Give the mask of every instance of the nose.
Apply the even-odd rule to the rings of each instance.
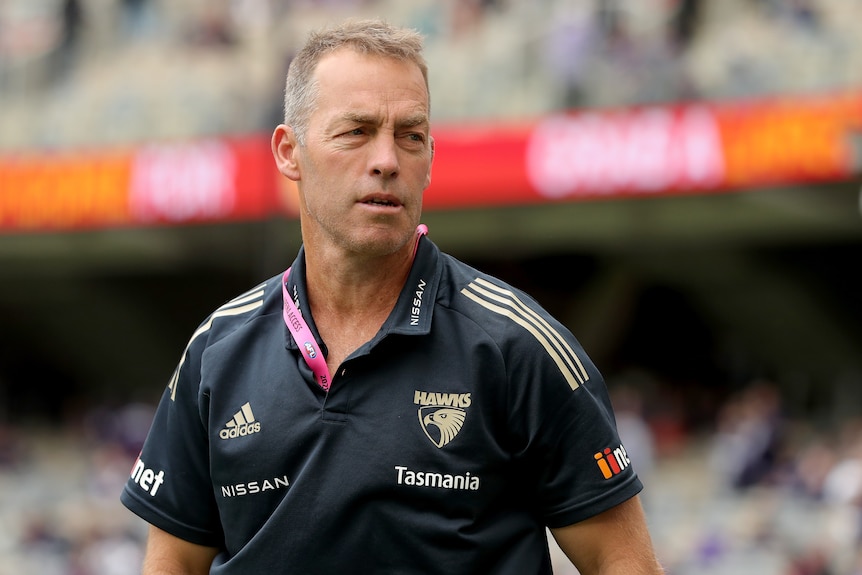
[[[394,136],[387,133],[380,133],[374,140],[371,147],[370,168],[373,175],[389,178],[395,178],[398,174],[400,170],[397,147]]]

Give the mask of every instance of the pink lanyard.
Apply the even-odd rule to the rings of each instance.
[[[318,384],[324,391],[328,391],[331,384],[331,376],[324,357],[310,329],[298,310],[287,290],[287,286],[290,268],[284,272],[282,283],[283,301],[283,315],[284,321],[301,352],[307,364],[311,369]],[[419,239],[428,232],[428,227],[421,223],[416,230],[416,240],[413,251],[414,258],[418,247]]]

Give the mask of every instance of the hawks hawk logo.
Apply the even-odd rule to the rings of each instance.
[[[418,414],[420,425],[424,433],[436,447],[441,448],[449,443],[459,433],[463,426],[466,418],[466,408],[471,405],[471,398],[469,393],[462,394],[444,393],[433,393],[418,391],[414,392],[414,403],[421,406],[418,410]]]
[[[422,428],[428,438],[439,448],[449,443],[458,433],[462,428],[466,415],[464,409],[449,407],[423,407],[419,409],[419,417]]]

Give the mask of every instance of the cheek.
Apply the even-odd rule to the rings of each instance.
[[[299,185],[301,196],[301,200],[308,211],[318,211],[321,207],[325,207],[327,202],[331,202],[334,198],[327,190],[331,190],[333,185],[329,175],[333,170],[321,170],[318,168],[319,164],[313,158],[306,156],[301,166],[301,178]]]
[[[302,196],[304,206],[307,212],[312,213],[319,213],[321,210],[326,208],[327,203],[324,197],[325,196],[320,185],[316,184],[315,186],[308,188]]]

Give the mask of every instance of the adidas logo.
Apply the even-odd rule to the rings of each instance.
[[[220,438],[224,440],[240,437],[259,432],[261,428],[260,422],[256,421],[249,402],[246,402],[241,408],[225,425],[225,426],[219,433]]]

